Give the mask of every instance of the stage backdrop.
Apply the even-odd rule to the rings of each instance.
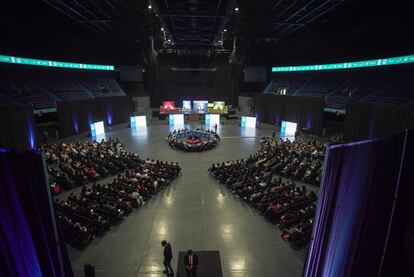
[[[414,146],[413,133],[405,132],[400,134],[384,138],[346,144],[330,146],[327,153],[324,172],[309,251],[305,268],[304,276],[339,276],[343,277],[362,276],[409,276],[401,273],[405,270],[404,265],[407,252],[401,244],[405,237],[404,230],[412,217],[411,213],[414,171],[412,171],[414,152]]]
[[[346,110],[344,133],[344,140],[349,141],[368,139],[397,133],[405,129],[414,129],[414,107],[396,106],[395,105],[379,104],[360,102],[353,101],[348,103]]]
[[[71,101],[57,102],[57,110],[59,126],[59,133],[60,137],[65,137],[78,134],[89,130],[89,124],[98,121],[104,121],[106,125],[113,125],[128,122],[129,117],[132,113],[133,104],[130,96],[121,97],[105,97],[76,101]]]
[[[0,148],[23,149],[32,149],[36,147],[36,132],[32,106],[26,105],[13,104],[11,105],[2,105],[0,109]]]
[[[312,134],[320,134],[322,130],[323,124],[324,98],[320,97],[287,96],[268,94],[262,94],[254,97],[254,102],[255,114],[259,121],[271,124],[280,124],[282,120],[285,121],[289,121],[298,123],[298,128],[308,128]]]
[[[69,277],[73,276],[71,265],[67,254],[65,244],[56,225],[55,217],[49,185],[47,179],[44,160],[40,151],[11,151],[0,149],[0,276],[56,276]]]

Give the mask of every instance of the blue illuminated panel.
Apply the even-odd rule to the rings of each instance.
[[[131,116],[130,118],[131,128],[135,128],[148,126],[147,125],[146,116]]]
[[[43,60],[27,58],[10,56],[0,55],[0,63],[6,63],[26,65],[37,66],[47,67],[66,68],[72,69],[89,70],[100,70],[113,71],[115,66],[111,65],[87,64],[78,63],[64,62],[47,60]]]
[[[286,72],[309,71],[339,70],[345,69],[360,68],[373,67],[393,65],[412,63],[414,63],[414,55],[405,55],[407,56],[402,56],[379,59],[348,62],[337,63],[331,64],[309,65],[303,65],[295,66],[295,65],[279,67],[272,67],[272,72]]]
[[[241,121],[241,127],[244,128],[256,128],[256,117],[252,117],[242,116]]]
[[[101,122],[97,122],[90,124],[91,134],[92,137],[95,137],[100,136],[105,134],[104,123],[103,121],[99,121]]]

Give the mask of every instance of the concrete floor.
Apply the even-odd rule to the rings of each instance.
[[[95,265],[97,276],[118,276],[127,277],[131,276],[154,277],[163,276],[162,249],[159,241],[166,240],[171,242],[174,256],[173,267],[177,268],[178,252],[189,249],[198,250],[220,250],[224,277],[301,276],[306,250],[294,251],[280,237],[280,230],[268,222],[253,209],[233,195],[209,176],[207,170],[212,163],[247,157],[257,151],[259,146],[257,141],[260,136],[271,134],[271,128],[265,126],[252,132],[241,131],[237,125],[227,124],[219,126],[219,133],[222,138],[221,142],[215,149],[200,153],[186,153],[170,149],[165,140],[170,127],[159,122],[153,122],[146,129],[135,132],[125,126],[117,126],[106,134],[106,138],[118,136],[125,143],[126,149],[137,153],[143,158],[150,158],[178,162],[182,168],[182,175],[168,188],[152,199],[143,207],[133,213],[118,226],[113,228],[102,238],[97,238],[83,251],[69,249],[75,276],[83,276],[83,264],[88,263]],[[78,136],[69,140],[79,140]]]

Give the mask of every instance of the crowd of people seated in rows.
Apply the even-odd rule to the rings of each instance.
[[[263,137],[260,141],[261,149],[255,156],[259,158],[258,163],[263,167],[270,170],[273,174],[278,174],[284,177],[298,181],[302,181],[314,185],[319,186],[321,179],[323,163],[325,156],[326,146],[318,140],[309,141],[307,142],[299,138],[292,143],[289,139],[285,140],[280,139]]]
[[[42,145],[45,155],[51,188],[54,194],[58,193],[61,189],[69,189],[113,175],[123,171],[140,160],[137,154],[125,152],[122,143],[118,140],[110,139],[106,141],[96,142],[83,142],[52,144],[46,144]]]
[[[63,231],[65,241],[74,247],[81,249],[85,247],[97,236],[102,236],[112,226],[121,222],[123,218],[131,213],[134,209],[138,208],[161,190],[169,185],[179,174],[181,170],[178,164],[169,163],[160,161],[137,159],[135,163],[128,166],[122,174],[118,174],[116,178],[110,183],[102,185],[94,183],[89,188],[83,184],[80,194],[71,193],[66,201],[55,199],[55,205],[58,219]]]
[[[282,177],[276,175],[281,171],[275,169],[275,164],[278,164],[275,159],[279,149],[284,153],[288,153],[292,146],[284,147],[277,144],[287,145],[295,143],[284,142],[272,139],[260,139],[261,149],[257,154],[251,156],[245,160],[244,159],[218,164],[213,164],[209,170],[213,177],[217,179],[220,183],[225,184],[230,190],[262,213],[271,222],[278,224],[282,232],[282,238],[290,243],[293,248],[299,248],[305,246],[310,239],[317,195],[313,192],[308,192],[305,186],[300,187],[296,185],[294,180],[287,181],[283,181]],[[297,142],[295,144],[310,145],[319,144],[315,142],[309,143]],[[305,149],[298,146],[292,149]],[[315,152],[319,147],[314,148]]]
[[[167,141],[171,148],[180,150],[188,152],[200,152],[214,148],[217,144],[219,139],[219,135],[215,131],[208,129],[198,128],[192,131],[186,128],[184,129],[175,130],[169,133],[167,137]]]

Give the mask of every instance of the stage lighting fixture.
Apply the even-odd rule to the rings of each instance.
[[[164,28],[162,26],[161,31],[164,31]]]
[[[237,6],[234,10],[235,10],[236,13],[237,11],[238,13],[239,9]]]
[[[152,7],[150,3],[148,6],[148,9],[152,9]]]
[[[227,29],[222,30],[225,32],[227,32]]]

